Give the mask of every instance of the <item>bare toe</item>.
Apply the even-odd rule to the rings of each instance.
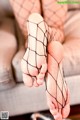
[[[62,120],[62,115],[60,113],[56,113],[58,114],[54,115],[54,119],[57,120]]]
[[[37,83],[37,78],[36,77],[32,77],[33,81],[34,81],[33,84],[36,88],[37,87],[40,85]]]
[[[63,118],[67,118],[70,112],[70,104],[68,102],[67,106],[66,104],[62,111],[62,114]]]
[[[51,114],[53,115],[55,120],[62,120],[62,116],[60,112],[59,113],[58,109],[55,108],[53,104],[53,108],[51,109],[50,110]]]
[[[67,118],[68,114],[69,116],[70,110],[70,93],[68,88],[67,93],[67,101],[65,106],[62,111],[62,114],[63,118]]]
[[[40,71],[41,74],[45,74],[47,70],[47,63],[43,63],[45,64],[42,64],[42,67]]]
[[[40,74],[40,72],[37,78],[37,83],[40,85],[42,85],[44,81],[44,78],[45,74]]]
[[[28,75],[23,73],[23,80],[25,85],[29,87],[32,87],[33,86],[33,82],[31,76]]]
[[[37,77],[37,80],[38,84],[41,84],[39,85],[43,84],[45,75],[47,70],[47,63],[44,64],[43,63],[39,73]]]

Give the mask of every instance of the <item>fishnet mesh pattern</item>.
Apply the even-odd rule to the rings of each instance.
[[[48,26],[51,26],[49,27],[53,28],[52,33],[52,35],[51,35],[53,39],[53,40],[57,40],[61,42],[65,41],[64,40],[64,29],[63,31],[64,27],[64,23],[66,19],[66,16],[68,8],[67,5],[58,4],[57,1],[59,0],[42,0],[43,15],[44,19]]]
[[[48,70],[46,74],[46,77],[48,77],[48,73],[50,75],[53,80],[54,82],[55,80],[56,90],[56,96],[53,96],[48,89],[47,84],[47,80],[45,80],[46,90],[50,96],[54,99],[55,99],[56,103],[57,101],[57,106],[58,112],[60,108],[61,110],[62,112],[62,110],[65,106],[67,103],[68,95],[67,91],[68,93],[67,88],[67,84],[65,80],[64,81],[63,73],[64,75],[63,70],[61,65],[63,64],[60,62],[58,63],[56,59],[48,52],[48,54],[51,58],[52,56],[52,60],[53,58],[57,64],[58,67],[57,76],[56,78],[54,77],[49,69]],[[61,94],[61,96],[60,96],[62,99],[62,101],[59,101],[58,93],[58,89]],[[60,88],[59,84],[57,83],[59,83],[58,80],[59,79],[61,78],[62,87]],[[63,88],[65,90],[66,98],[65,97],[63,93]],[[62,60],[61,59],[61,61],[62,61]],[[53,104],[54,104],[54,103],[53,102]]]
[[[32,78],[35,77],[36,79],[36,76],[32,75],[31,74],[29,70],[29,66],[30,67],[34,68],[38,70],[38,74],[41,68],[38,67],[37,58],[37,56],[41,56],[41,57],[45,56],[46,59],[47,55],[46,51],[48,39],[47,34],[46,23],[43,21],[39,22],[40,23],[35,23],[28,20],[27,21],[28,25],[31,23],[35,25],[36,27],[37,25],[36,36],[37,37],[33,37],[35,36],[30,33],[28,33],[28,45],[27,49],[28,53],[28,57],[26,61],[24,58],[23,57],[24,62],[25,60],[27,65],[27,73],[24,73],[23,71],[23,73],[28,75],[32,77]],[[29,62],[30,51],[31,51],[36,54],[35,55],[34,57],[35,59],[35,65],[31,65],[33,64]],[[39,54],[37,51],[37,42],[41,43],[43,47],[43,51],[44,50],[43,54]],[[30,38],[34,38],[35,42],[35,50],[32,49],[29,44],[29,39],[32,39]],[[43,40],[42,41],[37,38],[38,33],[38,29],[41,33],[42,35],[43,33]],[[45,27],[45,32],[41,29],[40,24],[43,22]],[[30,31],[29,28],[28,26],[28,30]],[[45,40],[46,38],[46,42]]]
[[[49,34],[48,39],[49,37],[48,42],[51,42],[52,40],[61,42],[61,44],[64,40],[64,34],[62,30],[59,29],[61,28],[54,27],[50,27],[48,28]]]
[[[64,23],[66,19],[67,10],[67,8],[68,10],[67,5],[62,5],[57,3],[57,0],[42,0],[42,4],[43,12],[44,19],[48,25],[49,26],[51,27],[50,34],[50,40],[56,40],[62,42],[63,42],[64,37],[63,28]],[[58,110],[65,107],[67,100],[68,96],[67,95],[66,82],[64,80],[63,76],[63,72],[61,72],[61,69],[63,68],[60,67],[61,63],[58,63],[55,58],[53,58],[56,62],[58,66],[58,73],[56,78],[52,75],[50,71],[48,69],[48,73],[52,78],[55,82],[56,86],[56,96],[52,96],[48,90],[47,87],[47,81],[46,84],[46,89],[47,91],[50,95],[51,96],[56,100],[57,104]],[[61,103],[58,99],[58,95],[57,90],[58,88],[59,90],[60,91],[62,96],[62,100]],[[62,88],[62,90],[59,86],[58,81],[58,77],[59,75],[61,76]],[[66,97],[66,99],[63,93],[63,88],[65,89]],[[51,55],[49,52],[48,54],[51,56]]]
[[[26,40],[27,36],[26,21],[28,17],[32,12],[36,12],[40,13],[40,8],[39,1],[37,0],[10,0],[10,2],[13,8],[15,15],[16,18],[23,33],[25,37]],[[65,5],[56,4],[57,1],[55,0],[42,0],[43,12],[44,18],[48,25],[52,27],[54,27],[54,26],[62,29],[63,28],[63,24],[65,20],[65,17],[67,9],[66,5],[64,6]],[[23,58],[24,62],[25,60],[27,65],[27,75],[31,76],[31,77],[35,77],[37,76],[32,76],[30,72],[29,69],[29,67],[32,67],[37,69],[39,74],[39,72],[40,68],[38,68],[37,63],[37,58],[36,56],[43,56],[47,57],[45,49],[44,52],[44,54],[42,55],[36,52],[37,45],[37,41],[41,42],[41,41],[37,39],[37,33],[38,29],[40,29],[42,33],[43,33],[47,40],[46,33],[49,31],[45,31],[45,34],[44,32],[39,26],[40,23],[36,24],[37,23],[33,23],[37,25],[36,37],[32,36],[34,35],[29,34],[28,37],[34,37],[34,38],[36,41],[36,46],[35,51],[28,46],[28,57],[29,59],[29,54],[31,50],[34,54],[35,53],[35,65],[31,65],[33,64],[29,63],[29,60],[28,59],[26,60]],[[63,87],[65,87],[65,85],[64,85],[65,83],[63,79],[63,76],[60,69],[60,63],[59,63],[55,60],[57,62],[59,70],[58,73],[60,72],[62,77],[62,88],[61,90],[58,84],[58,80],[57,82],[58,75],[57,74],[57,78],[53,78],[55,77],[51,75],[50,71],[48,71],[48,75],[49,73],[55,82],[56,83],[56,91],[57,89],[58,87],[62,95],[62,99],[63,98],[61,103],[58,101],[57,96],[58,95],[57,90],[56,93],[56,97],[51,95],[47,88],[47,82],[46,85],[46,89],[49,94],[56,100],[58,107],[58,109],[63,108],[66,104],[67,98],[66,96],[66,100],[63,94]],[[44,49],[47,46],[47,44],[44,44],[44,38],[42,44]],[[54,35],[52,31],[52,35],[53,37],[51,39],[53,38],[53,40],[57,32],[57,28]],[[65,92],[67,92],[66,89],[67,88],[65,88]],[[58,37],[60,40],[60,36]],[[57,38],[55,39],[56,41],[57,39]],[[30,22],[29,20],[28,22]],[[41,22],[43,22],[42,20]],[[25,72],[24,74],[26,74]],[[62,107],[59,107],[60,106]]]
[[[27,35],[26,22],[26,21],[28,18],[30,14],[35,12],[40,13],[41,12],[40,7],[40,5],[39,0],[10,0],[11,5],[13,9],[13,11],[17,20],[18,24],[19,24],[20,28],[21,29],[25,39],[26,41]]]
[[[67,5],[62,4],[58,4],[57,1],[59,0],[42,0],[43,13],[44,17],[44,18],[46,22],[49,26],[54,27],[55,26],[59,28],[63,28],[63,25],[66,19],[66,15],[68,7],[67,6]]]
[[[53,29],[52,36],[55,36],[56,40],[60,40],[58,41],[63,42],[64,37],[63,32],[63,31],[59,29],[58,31],[59,26],[62,30],[63,26],[63,24],[65,20],[66,16],[65,18],[67,11],[67,5],[61,5],[57,3],[57,0],[42,0],[43,12],[44,18],[47,24],[52,27],[55,26],[55,33]],[[11,5],[13,9],[15,16],[18,22],[24,36],[24,37],[26,41],[27,36],[26,21],[30,14],[35,12],[40,13],[41,13],[40,6],[40,4],[39,0],[19,0],[21,1],[17,0],[10,0]]]
[[[31,78],[32,76],[33,81],[34,83],[34,79],[33,78],[35,77],[37,80],[36,76],[32,75],[31,74],[29,70],[29,66],[30,67],[34,68],[38,70],[38,74],[41,68],[38,68],[37,63],[37,56],[43,56],[47,57],[46,51],[53,59],[54,59],[58,66],[57,77],[55,78],[48,69],[47,74],[49,74],[55,82],[56,88],[56,96],[53,96],[50,92],[47,87],[47,80],[45,80],[46,90],[52,98],[56,100],[57,104],[57,106],[58,110],[64,108],[66,104],[67,100],[68,95],[67,97],[67,95],[66,82],[64,81],[62,69],[60,66],[61,66],[61,61],[59,64],[54,57],[46,50],[48,49],[44,49],[47,47],[48,40],[48,36],[46,36],[50,34],[48,30],[50,29],[47,29],[46,24],[44,21],[44,20],[37,24],[38,23],[34,23],[28,20],[27,21],[29,25],[31,23],[36,25],[37,27],[36,33],[36,37],[33,37],[35,36],[29,33],[28,36],[28,41],[30,37],[31,38],[34,38],[36,42],[35,45],[35,50],[32,49],[29,44],[29,40],[28,43],[28,49],[27,47],[28,52],[28,56],[27,60],[23,58],[24,61],[26,61],[27,67],[27,73],[22,72],[24,73],[22,74],[26,74],[30,76]],[[37,53],[37,41],[38,41],[43,45],[44,53],[45,54],[41,54]],[[33,64],[29,62],[30,51],[33,51],[31,52],[35,53],[35,65],[33,65]],[[43,36],[43,41],[42,42],[37,38],[38,30],[40,30],[44,37]],[[44,22],[45,27],[46,31],[44,32],[40,26],[39,26],[41,22]],[[61,103],[58,98],[58,93],[57,89],[59,89],[60,93],[61,92],[62,99]],[[61,78],[62,87],[61,89],[58,83],[59,76],[60,74]],[[63,93],[63,88],[65,89],[66,99]],[[46,38],[46,45],[44,42],[44,38]],[[28,26],[28,29],[30,32],[29,28]],[[47,77],[46,75],[45,78]]]

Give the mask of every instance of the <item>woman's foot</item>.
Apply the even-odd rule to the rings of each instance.
[[[54,117],[55,119],[56,120],[62,120],[62,118],[66,118],[68,115],[70,110],[69,101],[69,93],[66,83],[63,78],[63,74],[61,64],[63,57],[63,48],[61,44],[59,42],[55,41],[51,41],[48,46],[48,67],[47,78],[45,84],[46,82],[46,92],[48,104],[50,111]]]
[[[24,83],[28,86],[33,86],[33,85],[37,87],[38,86],[42,84],[43,83],[45,74],[47,70],[47,63],[46,59],[47,55],[46,51],[47,43],[47,34],[46,25],[42,17],[37,13],[34,13],[30,15],[27,22],[28,36],[28,47],[26,51],[24,56],[23,57],[22,62],[21,60],[21,64],[23,75],[23,79]]]

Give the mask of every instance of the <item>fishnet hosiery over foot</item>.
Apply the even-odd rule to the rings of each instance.
[[[48,48],[48,67],[47,78],[45,84],[46,82],[46,93],[49,107],[52,114],[56,119],[56,120],[60,119],[58,120],[62,120],[62,118],[64,118],[68,116],[69,112],[69,94],[66,82],[64,81],[63,76],[62,68],[61,64],[63,57],[63,51],[62,46],[59,42],[55,41],[52,41],[52,43],[49,43]]]
[[[48,40],[47,33],[46,24],[43,19],[39,14],[35,13],[30,15],[28,20],[27,20],[28,36],[28,47],[26,52],[23,58],[21,63],[22,63],[23,79],[25,83],[29,86],[32,86],[34,84],[36,86],[37,86],[43,83],[43,81],[47,68],[47,63],[46,59],[47,55],[46,51],[47,43],[47,38]]]

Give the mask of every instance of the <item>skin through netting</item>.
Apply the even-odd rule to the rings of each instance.
[[[67,9],[67,5],[65,5],[57,4],[57,0],[30,0],[32,1],[26,0],[20,0],[22,1],[14,0],[10,0],[11,5],[17,21],[23,34],[26,41],[26,45],[24,46],[28,49],[27,50],[25,53],[27,52],[27,58],[26,55],[25,54],[22,60],[22,64],[23,80],[26,85],[28,85],[26,81],[27,81],[28,77],[32,78],[33,85],[30,86],[35,86],[34,83],[34,81],[37,81],[37,76],[40,72],[42,68],[42,62],[39,66],[38,64],[39,56],[41,59],[41,57],[45,59],[46,63],[48,63],[48,59],[47,61],[48,55],[51,55],[47,49],[46,50],[48,43],[52,40],[56,40],[61,42],[61,44],[64,40],[63,26],[66,18]],[[60,109],[65,107],[68,95],[67,93],[67,89],[65,81],[63,80],[63,76],[62,71],[60,75],[60,67],[61,63],[59,62],[53,57],[58,66],[58,74],[56,78],[55,79],[54,74],[50,73],[52,72],[48,70],[47,73],[48,74],[51,76],[55,84],[55,85],[52,86],[56,86],[56,95],[52,94],[48,88],[47,80],[45,81],[46,89],[47,93],[57,102],[57,108]],[[26,21],[28,19],[29,15],[36,12],[41,14],[41,10],[43,15],[44,19],[41,23],[46,21],[47,25],[48,25],[54,30],[50,30],[53,32],[51,33],[48,28],[47,29],[45,24],[45,27],[46,31],[43,31],[41,27],[39,26],[40,24],[39,22],[38,24],[33,22],[34,25],[37,26],[36,32],[36,36],[32,36],[34,35],[32,33],[28,34],[27,33],[29,30],[29,26],[26,30]],[[38,30],[41,31],[44,37],[45,39],[46,37],[46,42],[45,44],[43,43],[44,41],[39,40],[37,34],[38,34]],[[40,54],[39,51],[37,51],[38,42],[42,44],[44,52]],[[35,49],[32,49],[31,45],[29,40],[33,38],[35,41]],[[58,77],[59,75],[62,76],[62,81],[61,79],[62,84],[62,88],[61,89],[59,84],[58,86]],[[58,96],[58,89],[60,92],[62,97],[62,101],[59,101]],[[32,58],[34,62],[34,65],[32,61],[31,63],[30,57],[31,53],[34,54],[34,58]],[[33,21],[28,20],[27,22],[30,23]],[[34,75],[31,71],[32,68],[32,70],[35,74]],[[28,42],[26,39],[28,35]],[[65,93],[63,92],[64,90],[65,88]],[[47,77],[48,75],[44,76]],[[55,105],[54,101],[53,104]],[[43,37],[42,40],[44,40]],[[28,47],[27,44],[27,42],[28,43]],[[66,93],[66,98],[65,96]]]
[[[58,64],[58,61],[51,55],[47,49],[48,40],[50,37],[49,29],[47,29],[46,24],[44,20],[38,23],[36,23],[32,22],[28,20],[26,21],[30,24],[31,23],[35,25],[36,26],[37,26],[36,32],[36,36],[35,36],[30,33],[28,33],[28,49],[27,47],[28,55],[27,60],[23,58],[24,61],[26,61],[27,67],[27,73],[22,72],[24,73],[22,74],[26,74],[30,76],[33,80],[33,83],[35,79],[37,79],[36,75],[32,75],[29,70],[29,66],[30,67],[37,69],[38,73],[39,74],[41,67],[42,66],[38,67],[37,64],[37,56],[42,56],[40,57],[44,56],[46,59],[47,61],[47,53],[54,59],[57,64],[58,67],[57,76],[56,78],[53,76],[49,70],[47,70],[45,78],[46,79],[48,73],[50,75],[55,82],[56,86],[56,96],[53,96],[49,91],[47,87],[47,80],[45,80],[45,84],[47,93],[54,99],[56,100],[57,104],[58,112],[60,108],[61,110],[65,107],[67,100],[68,94],[67,96],[66,82],[64,81],[63,74],[60,67],[62,59]],[[37,41],[41,43],[43,47],[44,51],[44,54],[39,54],[37,51],[37,43],[38,45]],[[33,65],[33,64],[29,62],[29,58],[30,52],[31,50],[35,55],[35,65]],[[29,39],[32,39],[30,38],[34,38],[35,42],[35,50],[34,50],[30,47],[30,43]],[[38,30],[38,29],[42,32],[44,36],[42,41],[41,41],[37,38]],[[62,79],[61,78],[62,82],[61,80],[62,84],[62,88],[59,87],[58,83],[57,79],[58,81],[58,74],[59,72]],[[58,94],[57,90],[58,88],[61,93],[62,99],[61,103],[57,98]],[[43,22],[44,22],[45,29],[45,33],[39,25]],[[66,97],[65,99],[63,92],[63,88],[65,89]],[[28,27],[28,31],[30,31],[29,29],[29,25]],[[46,42],[44,41],[45,39],[46,37]]]
[[[57,63],[59,62],[48,52],[48,54],[51,58],[52,56],[52,60],[53,58],[57,64],[58,67],[57,76],[56,78],[52,75],[50,71],[48,69],[45,77],[45,84],[47,93],[51,96],[49,97],[51,97],[56,100],[57,104],[57,108],[56,106],[54,107],[58,109],[58,113],[60,108],[62,113],[62,110],[65,106],[67,103],[68,94],[67,87],[66,88],[67,84],[63,77],[63,73],[62,66],[61,65],[62,59],[61,62]],[[56,96],[53,96],[49,91],[47,87],[47,80],[46,80],[48,73],[55,82],[56,86]],[[60,86],[58,84],[58,77],[60,71],[61,81],[62,79],[61,83],[62,81],[62,88],[60,88]],[[58,98],[58,93],[57,89],[59,89],[60,93],[61,92],[62,99],[61,103]],[[66,98],[65,97],[63,93],[63,88],[64,90],[65,88]],[[53,70],[53,72],[54,72],[54,71]],[[54,89],[54,88],[53,87],[53,89]],[[54,103],[53,102],[53,104],[54,104]]]
[[[35,23],[29,20],[27,20],[28,31],[29,31],[29,24],[33,24],[37,27],[36,32],[36,36],[34,36],[30,33],[28,32],[28,45],[27,50],[28,54],[27,61],[23,56],[23,60],[26,61],[27,67],[27,73],[22,72],[24,73],[22,74],[27,74],[29,76],[33,79],[33,83],[35,79],[37,79],[37,77],[36,77],[37,75],[32,75],[29,70],[29,67],[35,68],[37,70],[37,74],[39,74],[40,71],[42,66],[38,66],[37,59],[38,56],[43,57],[46,59],[47,57],[47,52],[46,47],[47,49],[48,39],[47,34],[48,32],[46,26],[46,22],[45,24],[44,20],[39,22],[40,23]],[[35,56],[34,59],[35,57],[35,61],[34,65],[28,61],[30,60],[29,59],[30,51],[34,53],[32,54],[35,54]],[[43,48],[43,52],[44,50],[43,54],[38,53],[37,49],[37,45],[38,43],[37,42],[41,43]],[[31,43],[30,39],[33,38],[35,42],[35,49],[34,49],[30,47],[30,41]],[[42,41],[38,39],[38,35],[37,37],[38,34],[38,30],[39,31],[43,34],[43,40]],[[39,25],[42,23],[44,23],[45,31],[42,29],[41,29]]]
[[[26,23],[26,19],[28,18],[30,14],[34,12],[41,13],[40,7],[39,3],[40,5],[40,1],[38,0],[9,0],[12,7],[14,13],[17,21],[21,30],[22,30],[23,35],[26,41],[27,36]]]

